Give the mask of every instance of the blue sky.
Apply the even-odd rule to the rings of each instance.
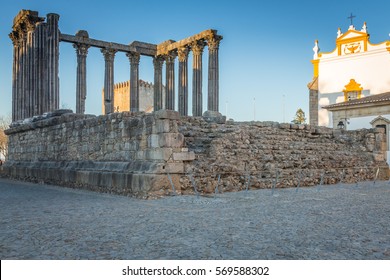
[[[312,60],[314,40],[318,38],[321,51],[330,51],[334,49],[337,29],[347,30],[349,25],[348,17],[351,12],[355,15],[354,24],[359,30],[366,20],[372,43],[378,43],[389,39],[390,27],[389,13],[390,7],[389,1],[267,1],[213,1],[209,0],[185,1],[114,1],[52,1],[46,0],[24,1],[10,1],[6,0],[1,3],[0,34],[0,115],[11,114],[12,44],[8,36],[11,30],[14,16],[23,8],[38,11],[41,17],[52,12],[60,14],[59,26],[62,33],[74,34],[81,29],[87,30],[91,38],[126,44],[136,40],[157,44],[169,39],[179,40],[207,29],[216,29],[224,38],[220,46],[220,112],[238,121],[249,120],[269,120],[281,122],[288,122],[292,120],[297,109],[302,108],[308,115],[308,91],[306,85],[312,78]],[[98,48],[90,48],[87,60],[87,94],[86,113],[101,114],[101,92],[104,80],[104,59]],[[74,49],[70,43],[60,43],[60,106],[75,109],[76,58]],[[115,61],[115,83],[129,80],[129,61],[123,53],[117,53]],[[152,59],[142,57],[140,65],[140,79],[153,82]],[[203,77],[204,85],[202,98],[207,99],[207,71]],[[207,50],[203,57],[204,71],[207,67]],[[204,110],[208,106],[204,102]]]

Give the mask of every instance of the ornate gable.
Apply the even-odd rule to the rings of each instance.
[[[341,55],[348,55],[367,51],[367,47],[369,40],[369,34],[365,31],[358,31],[354,29],[350,29],[344,34],[343,34],[336,39],[336,45],[339,57]]]

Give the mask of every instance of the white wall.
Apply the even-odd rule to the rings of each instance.
[[[390,91],[390,53],[385,49],[377,51],[359,53],[357,54],[345,55],[327,59],[321,59],[319,65],[319,93],[326,93],[341,92],[351,79],[353,79],[362,86],[364,90],[370,90],[370,94],[377,94]]]

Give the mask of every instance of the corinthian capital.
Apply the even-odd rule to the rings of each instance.
[[[9,35],[9,37],[12,41],[13,45],[16,46],[19,44],[19,33],[16,31],[12,31]]]
[[[156,69],[162,69],[162,68],[164,61],[164,57],[161,56],[157,56],[153,58],[153,64]]]
[[[179,62],[185,62],[187,60],[188,56],[189,50],[188,46],[182,46],[184,47],[179,47],[177,51],[178,57]]]
[[[219,48],[219,44],[223,37],[218,35],[214,35],[216,36],[213,36],[209,38],[207,38],[207,43],[209,50],[215,50]]]
[[[102,54],[103,53],[105,60],[105,61],[110,62],[114,60],[115,54],[117,51],[113,49],[107,48],[103,48],[105,49],[101,49]]]
[[[126,55],[129,59],[131,65],[139,65],[140,59],[140,54],[138,53],[132,52],[128,52],[130,53],[126,53]]]
[[[203,51],[205,44],[204,40],[197,40],[199,41],[194,41],[191,45],[191,49],[194,55],[200,55],[204,52]]]
[[[169,63],[174,63],[175,59],[177,55],[177,53],[173,51],[169,52],[166,56],[165,54],[166,63],[168,64]]]
[[[90,46],[86,44],[73,44],[73,46],[75,49],[76,50],[76,54],[82,56],[87,56],[88,53],[88,49]]]

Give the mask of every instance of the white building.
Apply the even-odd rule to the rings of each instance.
[[[344,34],[339,27],[336,39],[335,49],[330,52],[320,52],[318,41],[315,41],[314,54],[312,62],[314,72],[313,79],[308,85],[310,92],[310,124],[336,128],[342,126],[346,129],[353,129],[373,127],[384,127],[389,133],[390,115],[390,40],[377,44],[372,44],[369,40],[366,22],[359,31],[352,24]]]

